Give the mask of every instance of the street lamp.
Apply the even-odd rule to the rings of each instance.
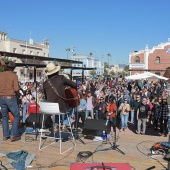
[[[76,47],[77,46],[72,46],[72,55],[74,55],[74,50]]]
[[[111,54],[109,53],[107,54],[108,58],[108,67],[110,67],[110,62]]]

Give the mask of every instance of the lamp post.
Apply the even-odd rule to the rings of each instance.
[[[72,55],[76,54],[74,52],[74,48],[75,50],[76,46],[72,46]]]
[[[108,66],[110,69],[110,62],[111,54],[109,53],[107,54],[108,58]]]

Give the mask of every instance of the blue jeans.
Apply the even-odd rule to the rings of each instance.
[[[63,124],[66,124],[64,125],[69,126],[69,123],[71,116],[73,112],[73,108],[70,108],[63,113],[66,113],[68,114],[68,118],[67,120],[67,115],[65,114],[62,115]],[[59,123],[59,117],[57,114],[55,117],[55,124],[59,125],[60,121]]]
[[[87,119],[90,112],[91,116],[91,119],[94,119],[94,115],[93,110],[86,110],[86,115],[85,119]]]
[[[170,115],[168,118],[168,132],[170,132]]]
[[[140,133],[145,134],[146,129],[146,125],[147,119],[145,118],[139,118],[138,120],[138,124],[137,133],[140,134]],[[141,124],[143,127],[142,132],[141,129]]]
[[[98,110],[96,108],[95,113],[95,119],[98,119]]]
[[[127,128],[128,126],[128,120],[129,114],[121,114],[121,128]]]
[[[18,127],[20,118],[19,106],[18,106],[16,97],[8,98],[6,97],[2,97],[4,98],[0,98],[0,104],[2,115],[2,119],[3,135],[5,137],[13,136],[17,136],[19,135],[18,131]],[[9,126],[9,122],[8,124],[9,118],[8,112],[10,111],[14,117],[13,125],[12,126],[11,131],[10,133]]]
[[[25,123],[27,113],[29,102],[27,102],[24,104],[23,111],[23,123]]]
[[[131,113],[131,122],[134,123],[134,110],[132,110]]]

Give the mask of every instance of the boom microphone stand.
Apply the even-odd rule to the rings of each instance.
[[[124,155],[126,154],[121,150],[117,147],[120,146],[116,144],[117,140],[116,133],[116,117],[113,119],[114,123],[113,130],[115,131],[114,134],[113,138],[114,136],[113,142],[112,144],[109,140],[109,145],[110,143],[111,147],[104,149],[101,151],[111,150],[115,150],[119,152]],[[106,137],[106,144],[108,140],[107,139]]]

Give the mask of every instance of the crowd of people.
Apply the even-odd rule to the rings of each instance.
[[[124,131],[128,128],[128,124],[133,124],[136,134],[142,134],[142,135],[146,133],[146,128],[150,128],[150,126],[153,126],[155,131],[158,131],[158,134],[162,136],[167,136],[168,132],[170,132],[170,98],[168,88],[168,83],[160,80],[154,83],[147,80],[143,80],[129,81],[125,79],[117,80],[119,79],[106,79],[104,78],[101,80],[96,79],[92,80],[88,80],[82,83],[79,81],[77,81],[77,89],[80,99],[80,105],[76,108],[69,111],[70,112],[69,117],[76,121],[73,124],[75,128],[78,122],[78,128],[83,128],[85,120],[88,119],[109,120],[112,127],[114,131],[116,126],[118,127],[120,132]],[[40,101],[45,101],[45,96],[43,86],[43,84],[35,82],[31,83],[27,82],[28,83],[19,83],[20,93],[19,104],[20,102],[20,116],[22,116],[22,122],[24,123],[29,114],[36,113],[40,113],[40,109],[39,104]],[[67,126],[64,126],[65,131],[67,131]],[[63,122],[65,119],[63,117]]]
[[[136,134],[140,134],[144,135],[146,132],[146,128],[153,126],[155,131],[157,131],[159,135],[163,136],[167,136],[170,131],[170,99],[168,87],[169,83],[161,80],[159,80],[156,82],[145,80],[141,80],[129,81],[125,79],[118,80],[118,79],[105,79],[101,80],[93,80],[85,82],[78,86],[78,91],[81,97],[83,107],[80,107],[80,113],[82,120],[83,125],[84,121],[90,117],[96,119],[102,119],[104,120],[109,119],[113,127],[115,126],[114,119],[116,118],[117,122],[117,126],[120,131],[126,131],[130,123],[134,128]],[[110,104],[114,105],[110,109]],[[81,114],[83,110],[84,114]]]
[[[22,123],[24,124],[29,114],[40,114],[39,101],[55,102],[59,103],[60,111],[68,113],[68,118],[74,120],[73,127],[83,128],[85,120],[87,119],[108,120],[110,127],[114,132],[117,126],[120,132],[125,131],[129,128],[129,125],[133,126],[135,133],[145,135],[147,128],[154,127],[154,130],[157,131],[160,136],[167,136],[170,131],[170,106],[169,83],[161,80],[155,82],[146,80],[141,80],[129,81],[124,78],[119,79],[117,78],[109,78],[85,80],[84,82],[79,82],[81,81],[74,82],[59,74],[60,67],[56,66],[52,63],[47,64],[47,70],[46,74],[48,78],[44,83],[32,82],[34,83],[22,83],[15,80],[20,86],[16,85],[16,89],[11,90],[10,96],[7,89],[4,93],[5,83],[1,90],[0,99],[1,108],[3,112],[4,136],[4,140],[8,140],[10,137],[8,129],[10,128],[6,126],[8,119],[7,113],[10,109],[12,113],[18,111],[13,109],[9,104],[5,103],[7,99],[10,101],[14,98],[13,94],[18,91],[18,97],[19,111],[20,115],[13,115],[17,118],[14,123],[15,129],[12,139],[14,141],[19,139],[16,129],[19,120],[19,116],[22,117]],[[68,103],[64,100],[65,96],[65,86],[70,86],[77,90],[80,99],[80,103],[78,107],[73,109],[69,107]],[[62,117],[63,131],[68,131],[67,127],[68,125],[68,120],[66,116]],[[4,78],[4,74],[11,74],[11,76],[16,77],[11,70],[8,70],[2,74],[0,78]],[[59,122],[58,117],[55,117],[55,131],[57,131]],[[60,95],[54,93],[54,88],[60,93]],[[15,100],[12,104],[16,104]],[[53,88],[51,84],[54,84]]]

